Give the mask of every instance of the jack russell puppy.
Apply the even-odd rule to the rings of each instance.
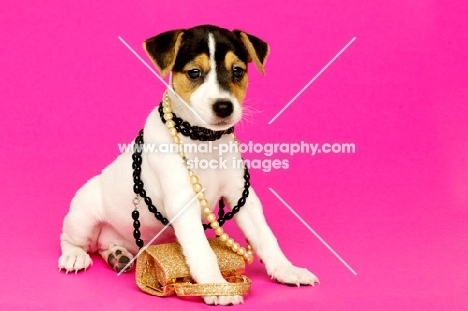
[[[270,47],[259,38],[238,30],[233,31],[209,25],[204,25],[189,29],[168,31],[147,40],[143,44],[146,52],[163,77],[171,72],[170,84],[175,93],[167,92],[174,114],[192,125],[213,133],[226,132],[213,142],[213,149],[221,144],[232,143],[233,137],[228,130],[241,119],[243,102],[248,82],[247,65],[251,60],[263,75],[265,62]],[[90,179],[76,194],[72,200],[70,210],[64,220],[61,238],[61,255],[58,262],[59,270],[74,272],[87,269],[92,263],[89,253],[98,252],[109,265],[118,272],[127,267],[140,248],[134,243],[136,238],[149,242],[165,226],[144,206],[139,205],[141,236],[134,238],[131,215],[134,197],[133,162],[131,153],[123,153],[98,175]],[[300,285],[313,285],[318,282],[316,276],[304,268],[296,267],[285,257],[264,217],[261,203],[251,186],[244,206],[233,217],[265,267],[269,276],[281,283]],[[178,213],[194,196],[194,191],[188,175],[186,165],[178,153],[143,153],[141,167],[141,180],[144,184],[146,195],[165,219],[173,219]],[[220,272],[215,256],[207,241],[202,224],[202,212],[198,200],[193,201],[172,223],[171,227],[158,237],[158,243],[176,240],[180,243],[192,277],[198,283],[226,283]],[[231,149],[221,156],[227,160],[228,169],[193,169],[205,188],[204,195],[212,210],[219,197],[223,198],[229,208],[235,206],[244,189],[244,169],[233,164],[242,161],[240,152]],[[145,144],[173,144],[172,137],[162,119],[160,113],[156,107],[146,120],[143,138]],[[229,305],[243,303],[243,296],[205,296],[204,301],[208,304]],[[219,159],[219,154],[198,153],[194,150],[185,154],[188,159],[200,158],[208,160]],[[180,135],[181,143],[201,143],[197,140]]]

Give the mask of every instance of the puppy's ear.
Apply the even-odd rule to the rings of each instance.
[[[154,64],[159,70],[162,77],[165,77],[172,69],[174,65],[175,61],[182,39],[184,31],[180,29],[178,30],[174,30],[162,33],[143,42],[143,47],[148,55],[151,59]]]
[[[233,33],[242,41],[245,46],[249,56],[248,62],[253,60],[258,70],[264,75],[265,75],[264,67],[267,57],[269,53],[269,47],[267,43],[257,37],[251,35],[239,30],[234,30]]]

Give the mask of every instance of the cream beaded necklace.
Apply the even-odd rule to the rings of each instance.
[[[224,230],[214,214],[209,207],[209,204],[202,191],[203,188],[198,177],[187,165],[189,178],[193,189],[196,194],[204,215],[210,226],[215,232],[219,239],[223,242],[234,252],[243,257],[246,263],[251,264],[254,259],[253,251],[249,243],[245,248],[240,246],[240,244],[234,241]],[[133,159],[133,165],[134,191],[136,196],[133,202],[135,209],[132,213],[134,232],[133,234],[137,245],[141,248],[145,244],[140,238],[141,234],[139,230],[140,224],[139,219],[139,213],[137,209],[140,200],[140,196],[144,199],[150,211],[155,214],[155,217],[165,225],[169,225],[169,220],[163,217],[161,213],[157,211],[150,198],[146,196],[146,192],[143,188],[143,183],[140,178],[141,174],[141,165],[142,161],[141,154],[141,150],[134,152]],[[173,119],[175,117],[172,110],[172,103],[166,91],[163,98],[161,116],[167,127],[173,141],[177,146],[178,152],[186,164],[188,160],[184,152],[183,144],[178,134],[176,123]],[[246,190],[248,196],[248,188],[250,184],[247,169],[247,173],[245,189],[241,199],[243,203],[237,205],[231,213],[231,219],[235,208],[238,211],[241,205],[245,204],[246,194]],[[225,134],[231,134],[235,143],[239,144],[232,127],[225,131],[213,132],[218,138]],[[139,135],[135,141],[135,145],[143,144],[143,133],[141,130]]]

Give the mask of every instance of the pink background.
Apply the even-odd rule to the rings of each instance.
[[[118,277],[95,255],[94,266],[85,273],[67,275],[57,272],[61,223],[76,190],[118,155],[117,144],[129,142],[135,137],[149,112],[160,100],[164,87],[116,37],[121,36],[144,57],[140,42],[162,31],[208,23],[230,28],[240,28],[270,42],[271,53],[266,66],[267,75],[263,78],[252,66],[247,105],[255,111],[249,121],[236,128],[241,141],[318,143],[355,142],[356,154],[277,156],[290,161],[290,168],[267,173],[252,169],[252,182],[264,204],[266,216],[287,255],[297,264],[307,267],[321,278],[320,286],[295,288],[276,284],[267,277],[258,261],[247,272],[253,281],[252,292],[236,310],[283,310],[287,308],[315,310],[466,310],[468,306],[468,92],[467,88],[468,10],[467,1],[393,1],[383,5],[375,1],[296,1],[284,6],[267,1],[236,1],[142,1],[103,5],[95,1],[15,1],[0,3],[0,115],[2,207],[0,233],[3,252],[0,273],[0,305],[3,310],[25,309],[149,310],[208,309],[200,300],[173,298],[161,299],[145,295],[134,286],[134,272]],[[331,254],[268,190],[271,186],[357,271],[356,277]],[[271,126],[266,123],[355,35],[357,39]]]

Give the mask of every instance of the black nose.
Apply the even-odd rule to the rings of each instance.
[[[229,101],[217,101],[213,106],[213,110],[217,116],[223,118],[227,117],[231,115],[233,111],[233,104]]]

